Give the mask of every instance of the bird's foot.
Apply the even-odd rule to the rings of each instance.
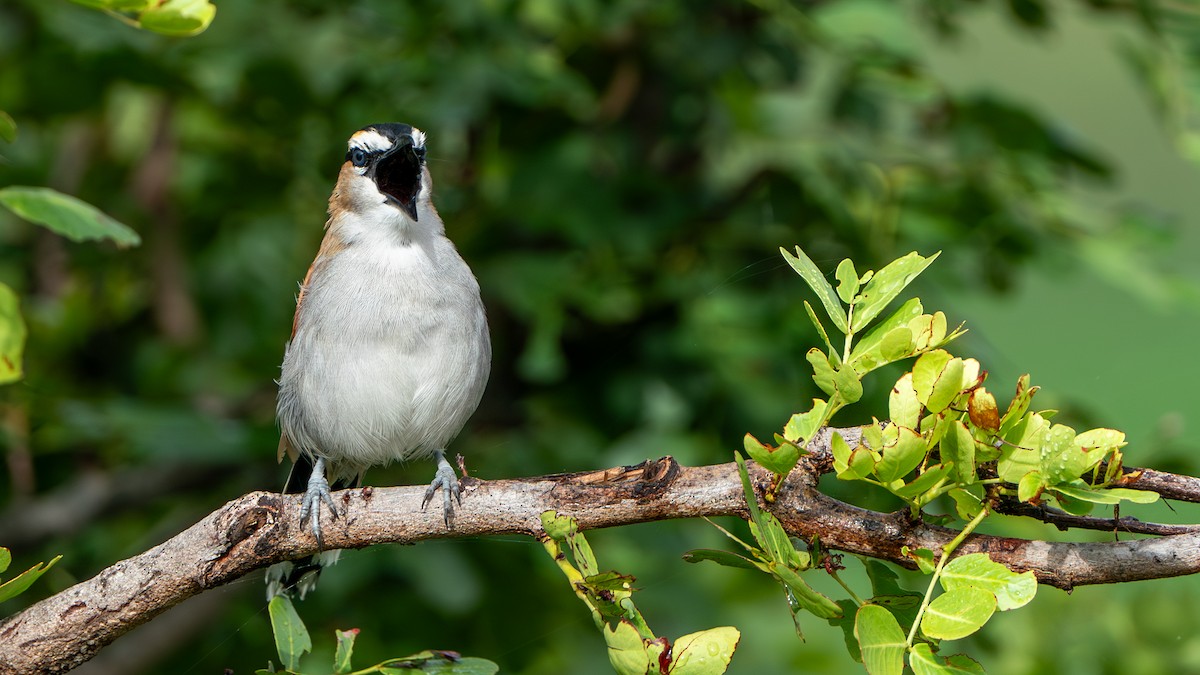
[[[457,500],[460,506],[462,502],[461,495],[461,488],[457,476],[449,463],[444,456],[444,452],[439,450],[436,454],[437,460],[437,469],[434,478],[427,489],[422,502],[423,511],[431,501],[440,487],[443,493],[443,512],[445,523],[448,529],[452,527],[454,511],[453,500]]]
[[[337,512],[328,481],[325,477],[324,458],[318,458],[315,462],[301,504],[301,523],[311,518],[311,528],[320,549],[324,547],[320,524],[320,508],[323,501],[329,508],[333,519],[337,518]]]

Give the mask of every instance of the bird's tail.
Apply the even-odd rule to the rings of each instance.
[[[267,596],[268,601],[278,595],[285,594],[303,599],[307,593],[314,589],[321,570],[325,567],[335,564],[340,556],[341,550],[321,551],[323,552],[295,561],[287,561],[273,565],[266,572]],[[285,485],[284,494],[302,494],[306,492],[308,482],[313,470],[313,462],[307,454],[300,453],[296,458]],[[331,483],[330,490],[334,491],[356,487],[361,483],[361,474],[349,479],[339,479]],[[323,507],[318,503],[317,508]]]

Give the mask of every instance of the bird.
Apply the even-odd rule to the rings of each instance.
[[[407,123],[370,124],[352,134],[328,208],[327,232],[301,285],[278,382],[277,419],[281,430],[278,457],[294,461],[283,492],[301,495],[301,526],[308,522],[320,550],[323,546],[321,514],[323,504],[334,520],[339,516],[331,491],[360,486],[366,469],[394,462],[434,457],[437,468],[422,501],[423,510],[441,489],[444,523],[451,529],[455,499],[461,506],[462,493],[455,471],[445,457],[446,447],[478,408],[492,367],[489,329],[477,279],[450,239],[432,200],[432,181],[426,162],[426,134]],[[313,587],[321,567],[336,561],[337,551],[323,551],[312,559],[275,565],[268,573],[268,597],[296,589],[302,596]]]

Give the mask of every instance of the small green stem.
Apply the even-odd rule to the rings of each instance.
[[[864,603],[860,598],[846,582],[835,572],[830,572],[830,576],[849,594],[852,600],[857,606],[861,607]]]
[[[547,536],[542,542],[547,552],[559,567],[562,572],[567,578],[573,590],[577,596],[589,609],[596,627],[601,630],[605,628],[605,623],[599,610],[592,602],[585,591],[586,585],[583,575],[566,559],[557,541]]]
[[[850,359],[853,334],[852,326],[854,310],[854,306],[850,305],[847,312],[847,333],[845,337],[842,360],[843,364],[848,363]]]
[[[931,580],[907,638],[906,649],[911,648],[922,619],[932,599],[932,595],[942,572],[952,553],[972,532],[989,512],[985,506],[963,529],[955,538],[942,547],[942,555],[937,564]]]
[[[933,492],[925,502],[926,504],[931,502],[935,499],[946,494],[956,488],[961,487],[957,482],[949,485],[944,485],[948,479],[943,479],[932,488]],[[996,478],[979,480],[972,484],[979,485],[989,485],[1003,483],[1002,479]]]

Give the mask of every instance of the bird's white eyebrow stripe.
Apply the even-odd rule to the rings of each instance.
[[[373,129],[357,131],[349,140],[348,145],[350,149],[356,148],[360,148],[368,152],[375,152],[384,151],[388,149],[392,146],[392,142],[384,136]]]
[[[373,129],[365,129],[353,134],[348,143],[348,149],[360,148],[368,152],[378,152],[385,151],[392,147],[392,143],[389,139]],[[426,136],[424,132],[414,127],[411,132],[414,148],[421,148],[425,147]]]

